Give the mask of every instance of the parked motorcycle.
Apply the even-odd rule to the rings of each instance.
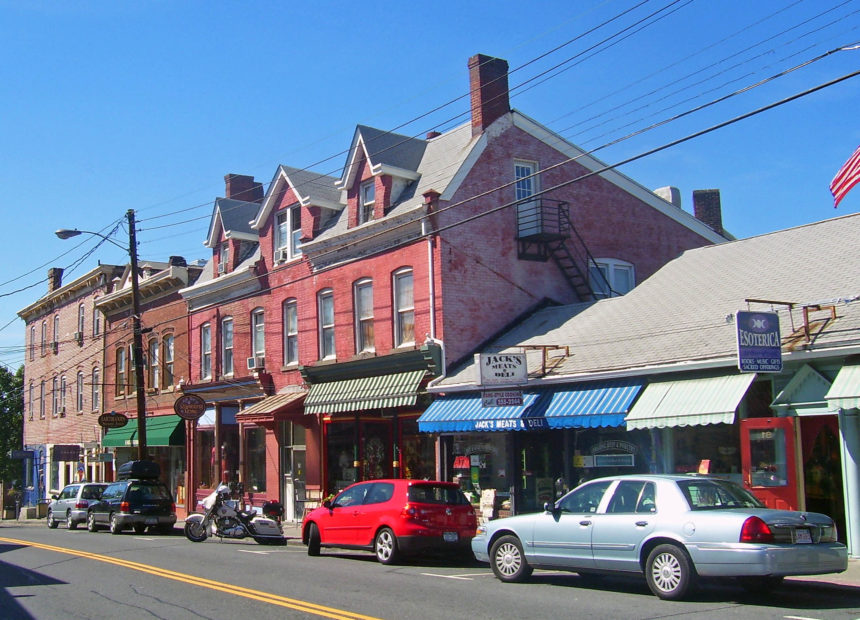
[[[206,511],[202,513],[191,513],[185,520],[184,533],[191,542],[203,542],[210,536],[216,536],[222,539],[227,538],[240,539],[248,536],[253,538],[257,543],[267,545],[286,545],[281,522],[283,515],[283,508],[279,502],[273,501],[266,502],[262,508],[262,516],[254,510],[248,511],[241,510],[241,500],[233,499],[234,493],[227,485],[222,484],[212,493],[200,502]]]

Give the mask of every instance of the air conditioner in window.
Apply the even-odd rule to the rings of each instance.
[[[289,258],[289,252],[287,248],[280,248],[275,251],[275,258],[276,262],[286,262]]]
[[[55,341],[51,343],[51,348],[53,353],[56,354],[58,353],[58,343],[59,342]]]
[[[259,370],[264,368],[265,364],[265,358],[261,356],[256,357],[251,357],[247,358],[247,366],[248,370]]]
[[[75,341],[79,344],[83,342],[83,332],[77,331],[79,332],[74,332],[73,337]]]

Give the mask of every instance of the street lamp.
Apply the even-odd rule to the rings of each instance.
[[[134,210],[128,209],[127,214],[129,233],[129,246],[126,248],[109,237],[96,232],[73,229],[60,229],[55,232],[56,236],[64,240],[84,233],[97,236],[127,251],[130,257],[133,337],[132,358],[135,369],[138,450],[138,460],[145,460],[147,451],[145,412],[146,404],[144,386],[144,370],[143,351],[138,273],[138,262]]]

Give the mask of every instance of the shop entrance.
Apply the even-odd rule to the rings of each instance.
[[[788,417],[783,418],[749,418],[740,421],[742,470],[744,486],[750,490],[767,506],[771,508],[794,510],[798,508],[798,482],[796,472],[795,445],[795,419]]]
[[[800,417],[800,427],[805,499],[807,511],[824,513],[832,517],[837,524],[840,540],[845,541],[845,511],[843,497],[842,472],[839,437],[838,417],[834,415]]]

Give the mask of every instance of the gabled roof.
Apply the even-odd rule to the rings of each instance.
[[[218,245],[220,238],[219,232],[222,228],[224,237],[228,239],[233,238],[257,242],[259,237],[256,231],[252,230],[250,223],[256,216],[261,207],[259,203],[249,202],[226,198],[217,198],[213,210],[208,236],[204,245],[213,249]]]
[[[365,155],[375,175],[384,172],[405,178],[413,178],[417,171],[427,145],[427,141],[358,124],[355,132],[341,179],[337,182],[337,186],[342,189],[349,187],[356,177],[358,163]]]
[[[749,309],[779,312],[782,339],[803,325],[802,305],[836,305],[837,320],[826,323],[807,347],[802,343],[791,351],[784,345],[784,356],[821,355],[846,355],[860,350],[860,251],[851,240],[860,239],[860,213],[736,241],[688,250],[624,296],[606,299],[587,305],[566,306],[541,310],[493,343],[489,351],[515,350],[524,345],[570,346],[568,357],[550,351],[552,358],[545,382],[641,374],[699,368],[736,366],[736,338],[735,311]],[[447,377],[438,387],[461,385],[474,382],[474,369],[470,364]],[[796,303],[791,314],[786,306],[746,302],[751,299]],[[530,370],[538,360],[538,351],[528,353]],[[812,317],[828,317],[825,312]]]
[[[342,210],[346,205],[341,202],[341,192],[335,186],[336,178],[304,169],[280,165],[273,178],[265,198],[255,217],[249,224],[251,229],[259,230],[269,218],[275,206],[275,202],[283,189],[288,186],[298,198],[300,206],[317,206],[336,211]]]

